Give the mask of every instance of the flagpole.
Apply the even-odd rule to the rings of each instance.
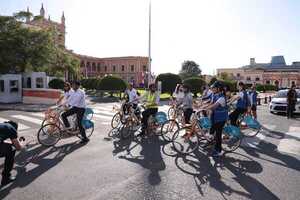
[[[149,29],[148,44],[148,62],[149,66],[148,71],[148,87],[151,81],[151,61],[152,63],[151,54],[151,0],[150,0],[149,5]]]

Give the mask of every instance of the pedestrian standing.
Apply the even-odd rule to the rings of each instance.
[[[294,83],[288,91],[287,96],[287,118],[290,119],[288,118],[293,118],[293,112],[295,111],[295,107],[297,100],[297,93],[295,89],[296,87]]]

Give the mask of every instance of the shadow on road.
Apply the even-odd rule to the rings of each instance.
[[[38,144],[37,147],[29,151],[25,154],[20,153],[16,156],[15,161],[21,161],[26,160],[34,155],[38,155],[30,162],[36,165],[31,169],[30,165],[18,166],[15,168],[17,171],[17,180],[11,184],[1,189],[0,198],[1,199],[5,198],[12,190],[18,187],[25,187],[31,183],[40,176],[49,170],[54,167],[64,159],[64,157],[85,145],[77,142],[71,143],[56,147],[46,148]]]

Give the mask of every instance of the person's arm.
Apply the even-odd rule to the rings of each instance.
[[[233,98],[232,96],[230,100],[229,98],[228,104],[231,104],[236,101],[240,99],[241,97],[238,93],[237,95],[234,95]]]
[[[60,104],[64,97],[64,95],[61,95],[57,101],[57,102],[55,103]]]
[[[22,148],[22,146],[17,138],[13,138],[15,139],[11,139],[12,144],[13,144],[16,149],[16,150],[20,151]]]

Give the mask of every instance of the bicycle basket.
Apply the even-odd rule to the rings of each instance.
[[[94,123],[90,120],[84,119],[86,120],[82,120],[82,125],[84,128],[85,129],[89,129],[93,127],[94,127]]]
[[[234,137],[241,138],[241,136],[242,136],[239,128],[235,126],[231,125],[225,125],[225,127],[223,129],[225,133],[229,135]]]
[[[167,117],[167,115],[163,112],[160,112],[156,113],[155,117],[156,121],[160,124],[162,124],[168,120]]]
[[[255,129],[259,129],[261,126],[259,122],[251,116],[246,116],[243,121],[245,122],[248,127]]]
[[[85,111],[84,115],[84,119],[91,120],[94,113],[92,109],[90,108],[86,108]]]
[[[212,125],[211,122],[211,120],[207,117],[203,117],[199,119],[199,123],[200,127],[206,129],[210,129]]]

